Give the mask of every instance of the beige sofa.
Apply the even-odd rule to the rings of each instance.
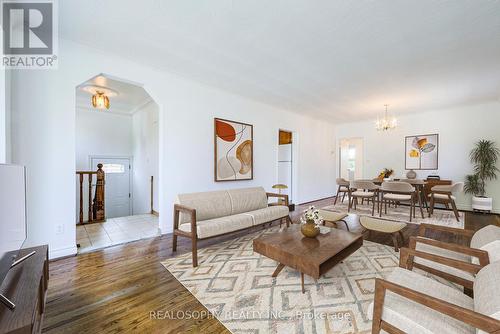
[[[280,224],[286,220],[287,227],[290,221],[287,195],[268,193],[261,187],[183,194],[178,195],[174,208],[174,221],[173,252],[177,250],[177,236],[189,237],[192,242],[192,257],[193,267],[198,266],[197,255],[197,240],[210,238],[260,225],[274,221],[280,220]],[[285,205],[278,205],[268,206],[268,197],[280,197],[284,199]]]

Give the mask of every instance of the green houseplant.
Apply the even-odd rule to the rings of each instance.
[[[486,197],[486,182],[497,179],[497,173],[500,172],[496,165],[500,157],[500,151],[494,141],[486,140],[479,140],[470,154],[470,160],[474,167],[474,174],[466,176],[464,192],[473,195],[472,206],[474,210],[485,211],[491,211],[492,207],[493,199]]]

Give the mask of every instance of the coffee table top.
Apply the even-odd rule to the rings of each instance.
[[[326,234],[321,234],[314,238],[310,238],[304,237],[300,231],[300,224],[294,224],[284,230],[262,236],[253,240],[253,247],[254,251],[288,266],[314,277],[318,277],[335,264],[344,259],[353,252],[361,247],[363,239],[361,235],[333,228]],[[336,257],[334,261],[331,260]]]

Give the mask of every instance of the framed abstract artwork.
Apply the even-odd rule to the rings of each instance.
[[[405,137],[405,170],[438,170],[438,160],[439,138],[439,134],[430,134],[428,135],[409,136]]]
[[[214,176],[216,182],[225,181],[253,180],[253,126],[249,124],[216,118],[214,120]]]

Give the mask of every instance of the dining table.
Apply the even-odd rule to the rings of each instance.
[[[410,184],[415,187],[415,189],[417,196],[418,202],[421,212],[423,212],[423,210],[424,206],[426,210],[428,213],[429,208],[427,200],[424,189],[427,183],[425,180],[421,179],[395,179],[385,180],[377,178],[370,180],[375,184],[380,186],[383,182],[397,181],[401,181],[406,182]]]

